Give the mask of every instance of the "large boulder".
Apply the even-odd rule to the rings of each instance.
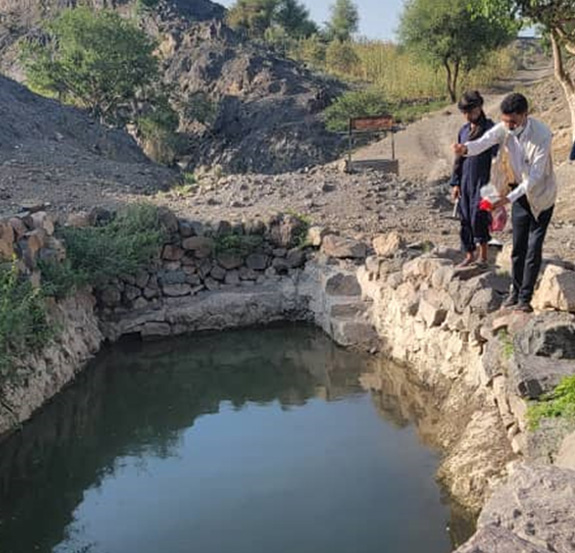
[[[543,271],[541,278],[533,299],[534,308],[545,309],[549,308],[561,311],[575,312],[575,271],[569,270],[557,265],[548,264]]]
[[[397,252],[404,248],[406,243],[402,236],[397,232],[393,231],[389,233],[377,235],[373,240],[373,247],[377,255],[381,257],[392,257]]]
[[[575,526],[574,522],[575,504],[575,471],[561,469],[549,466],[531,466],[524,464],[517,464],[512,467],[508,481],[495,492],[484,508],[478,520],[478,528],[498,528],[531,545],[522,549],[504,549],[500,551],[552,551],[556,553],[573,553],[575,549]],[[492,553],[498,549],[484,549],[485,553]],[[474,550],[461,549],[458,553]]]
[[[367,248],[365,244],[356,240],[342,237],[333,234],[324,237],[321,250],[322,252],[331,257],[339,259],[364,259],[367,254]]]

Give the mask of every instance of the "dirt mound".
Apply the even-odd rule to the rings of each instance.
[[[170,44],[165,73],[167,81],[176,84],[185,105],[198,92],[207,93],[218,106],[215,122],[208,132],[193,135],[195,145],[189,155],[192,166],[219,163],[227,172],[244,172],[277,173],[326,162],[337,157],[342,138],[326,131],[317,114],[326,107],[341,89],[336,85],[327,83],[291,61],[276,57],[263,49],[241,40],[221,22],[213,22],[196,25],[180,34],[171,21],[163,24],[164,44]],[[193,132],[193,121],[186,119],[185,111],[180,113],[185,130]]]
[[[227,172],[245,172],[276,173],[318,164],[334,159],[339,155],[342,140],[340,136],[327,132],[318,115],[341,90],[341,86],[313,75],[304,68],[240,37],[223,23],[224,8],[207,0],[160,0],[157,9],[140,17],[141,24],[147,32],[159,40],[166,82],[174,86],[183,131],[188,134],[190,147],[183,157],[191,170],[199,165],[210,166],[219,165]],[[22,3],[16,0],[0,0],[0,12],[3,6],[10,15],[0,20],[0,69],[20,81],[24,77],[17,61],[15,42],[17,38],[34,32],[45,13],[53,14],[75,2],[68,0],[32,0]],[[204,93],[215,108],[215,122],[208,128],[197,125],[189,108],[198,92]],[[135,0],[91,0],[91,5],[113,7],[123,13],[134,13]],[[48,13],[39,6],[51,6]]]
[[[0,213],[17,210],[24,199],[34,198],[60,203],[64,210],[75,197],[88,205],[102,201],[108,204],[106,197],[115,194],[116,189],[136,193],[152,193],[162,189],[175,180],[176,174],[171,170],[155,165],[146,158],[134,140],[125,132],[104,128],[79,110],[61,105],[57,102],[36,95],[14,81],[0,76],[0,117],[2,121],[0,128]]]

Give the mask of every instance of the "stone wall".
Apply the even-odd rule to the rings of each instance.
[[[176,218],[170,211],[163,210],[162,221],[169,234],[159,256],[145,269],[134,275],[127,275],[96,291],[103,319],[119,319],[126,313],[135,310],[159,308],[165,300],[174,299],[174,303],[206,291],[245,289],[277,281],[284,276],[293,277],[306,263],[306,251],[299,246],[306,238],[307,226],[299,217],[282,215],[269,220],[238,224],[222,221],[210,225]]]
[[[34,411],[57,393],[81,371],[89,360],[100,348],[103,338],[94,309],[96,301],[89,290],[84,290],[71,297],[59,302],[51,300],[47,302],[49,324],[58,330],[48,346],[19,360],[3,380],[0,392],[0,435],[28,419]],[[54,235],[54,219],[39,206],[30,205],[28,210],[12,217],[0,219],[0,263],[15,262],[21,277],[30,278],[34,285],[40,285],[39,259],[60,261],[65,259],[65,247]]]
[[[398,234],[378,237],[371,246],[314,228],[308,230],[298,217],[282,215],[265,222],[236,225],[226,222],[208,225],[177,219],[170,211],[161,215],[170,233],[157,259],[137,275],[123,277],[90,294],[85,292],[52,307],[53,316],[65,331],[46,351],[21,362],[28,385],[5,390],[0,430],[22,420],[69,381],[99,347],[104,337],[112,341],[133,333],[145,338],[159,338],[202,330],[215,330],[289,320],[313,322],[343,346],[378,351],[400,362],[434,391],[442,429],[436,443],[445,452],[439,475],[458,502],[478,510],[508,476],[507,463],[515,458],[530,462],[534,457],[525,422],[526,402],[553,388],[565,374],[575,374],[575,319],[570,301],[571,268],[546,269],[536,296],[536,303],[559,312],[529,316],[502,312],[499,307],[509,285],[509,276],[475,268],[459,270],[454,266],[459,252],[438,248],[424,254],[425,245],[408,247]],[[44,255],[64,257],[65,251],[54,237],[46,214],[29,214],[0,224],[0,246],[7,252],[17,253],[24,270],[36,279],[36,260]],[[490,520],[461,552],[487,550],[496,542],[501,552],[514,551],[518,543],[537,552],[541,544],[510,524],[496,524]],[[553,446],[562,467],[571,466],[572,436],[563,442],[564,431]],[[540,511],[553,513],[553,494],[547,494]],[[552,547],[562,552],[564,533],[558,531]],[[530,478],[537,478],[539,468],[521,465]],[[504,508],[499,501],[491,512],[513,509],[511,498]],[[557,473],[566,483],[575,477],[570,471]],[[554,458],[549,449],[535,455]]]
[[[459,270],[455,267],[458,252],[437,248],[413,259],[399,236],[386,236],[375,239],[374,248],[378,255],[368,258],[358,273],[363,295],[373,301],[372,322],[382,341],[382,350],[395,359],[406,363],[406,370],[414,371],[437,392],[441,410],[450,414],[442,419],[446,432],[443,448],[446,453],[440,468],[440,475],[456,499],[469,506],[484,506],[477,535],[457,552],[573,551],[574,535],[571,516],[575,508],[575,472],[566,468],[575,468],[573,427],[558,421],[549,421],[541,431],[528,431],[525,416],[528,402],[553,389],[565,375],[575,375],[575,310],[571,301],[575,272],[566,265],[547,262],[535,294],[534,305],[547,310],[530,315],[501,310],[500,305],[511,283],[508,274],[471,268]],[[540,466],[541,462],[558,464],[563,468]]]

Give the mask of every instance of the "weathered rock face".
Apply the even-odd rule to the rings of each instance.
[[[280,172],[297,169],[335,159],[343,142],[339,136],[327,131],[316,114],[329,105],[342,87],[318,78],[294,62],[275,56],[269,51],[241,39],[223,23],[224,8],[207,0],[162,0],[156,9],[142,17],[141,24],[151,34],[159,40],[165,79],[176,91],[182,131],[190,135],[191,148],[186,155],[190,169],[217,164],[229,172]],[[29,0],[25,2],[0,0],[0,13],[6,14],[0,20],[0,65],[5,73],[19,80],[23,78],[13,43],[16,38],[34,32],[43,19],[77,3],[71,0]],[[215,121],[208,132],[190,116],[197,92],[205,93],[217,107]],[[134,14],[136,0],[90,0],[92,6],[113,8],[125,14]]]
[[[572,521],[575,510],[575,472],[551,467],[534,467],[520,464],[513,467],[507,483],[496,491],[483,510],[478,523],[479,531],[472,543],[458,550],[457,553],[486,552],[499,551],[503,553],[554,551],[558,553],[570,553],[575,550],[575,526]],[[499,537],[498,549],[490,548],[494,537]]]

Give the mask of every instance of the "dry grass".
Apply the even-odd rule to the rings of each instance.
[[[435,99],[442,99],[446,97],[445,75],[443,68],[434,68],[424,63],[411,53],[404,51],[393,43],[382,41],[360,41],[352,44],[355,53],[360,61],[349,72],[343,73],[326,64],[325,69],[351,81],[361,81],[377,87],[389,101]],[[491,54],[481,66],[469,72],[464,73],[460,81],[460,90],[484,88],[494,83],[497,79],[510,73],[514,68],[514,57],[511,49],[507,48]]]

